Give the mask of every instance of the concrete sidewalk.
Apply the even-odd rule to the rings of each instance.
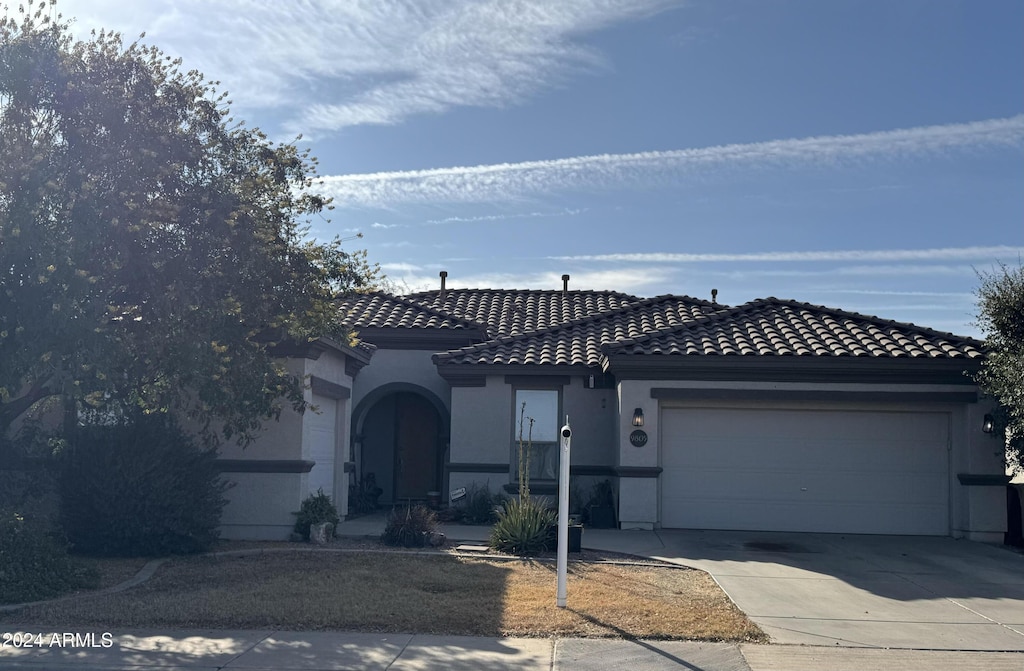
[[[932,671],[950,669],[965,671],[1018,671],[1024,667],[1023,653],[885,650],[827,647],[740,645],[720,643],[636,641],[593,639],[530,639],[329,632],[207,631],[116,632],[108,639],[101,630],[73,641],[54,642],[48,631],[27,627],[4,629],[9,634],[19,631],[42,636],[42,648],[13,647],[12,639],[4,638],[8,645],[0,646],[0,668],[16,671],[106,671],[147,670],[330,671],[345,669],[386,670],[496,670],[579,671],[685,669],[692,671],[871,671],[875,669],[900,669],[904,671]]]

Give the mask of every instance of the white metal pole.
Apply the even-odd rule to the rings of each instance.
[[[568,521],[569,513],[569,485],[571,434],[568,417],[566,415],[566,423],[561,430],[561,446],[559,476],[559,485],[557,568],[557,592],[556,605],[560,608],[566,608],[567,588]]]

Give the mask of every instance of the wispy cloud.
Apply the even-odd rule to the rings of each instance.
[[[437,219],[430,219],[423,223],[431,225],[440,225],[454,223],[468,223],[502,221],[513,219],[576,216],[585,212],[588,208],[567,208],[559,211],[549,212],[535,211],[531,212],[468,216],[453,216]]]
[[[974,294],[967,292],[944,292],[922,291],[873,290],[867,289],[833,288],[820,290],[824,293],[834,293],[860,295],[877,296],[905,297],[909,296],[916,297],[946,298],[953,300],[973,300]]]
[[[423,267],[415,264],[395,262],[395,263],[381,263],[379,267],[387,273],[404,273],[409,274],[418,272],[423,270]]]
[[[550,160],[409,171],[325,176],[324,187],[340,206],[381,207],[399,203],[494,202],[514,200],[557,191],[631,188],[653,184],[677,183],[686,176],[739,168],[790,168],[806,166],[840,166],[856,162],[941,155],[949,152],[1024,147],[1024,114],[1009,118],[912,128],[853,135],[824,136],[702,148],[623,154],[605,154]]]
[[[975,260],[988,261],[999,258],[1010,258],[1024,254],[1024,247],[999,246],[917,249],[839,250],[739,253],[619,253],[596,255],[552,256],[547,258],[558,260],[642,263],[683,263],[808,262],[873,262]]]
[[[369,0],[350,2],[252,2],[244,0],[152,0],[130,3],[119,0],[62,0],[61,12],[78,17],[82,32],[100,26],[121,30],[132,38],[143,30],[165,50],[184,57],[188,68],[197,67],[210,78],[228,81],[233,98],[244,107],[295,108],[301,110],[284,125],[289,132],[312,134],[363,124],[393,124],[415,114],[439,113],[456,106],[498,107],[519,102],[577,72],[603,68],[602,55],[582,42],[581,36],[624,21],[641,19],[680,2],[674,0],[522,0],[513,3],[502,0]]]
[[[618,291],[644,293],[647,289],[672,281],[670,269],[650,268],[648,269],[619,269],[603,271],[570,272],[570,288],[575,290],[582,289],[604,289],[613,288]],[[561,277],[564,272],[552,270],[528,273],[487,273],[462,276],[452,272],[448,278],[448,286],[455,287],[532,289],[560,289],[562,285]],[[431,287],[436,282],[431,279]]]

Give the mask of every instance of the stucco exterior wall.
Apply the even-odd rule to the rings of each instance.
[[[222,515],[221,532],[225,538],[266,540],[285,540],[291,532],[300,503],[310,494],[307,474],[291,472],[233,472],[229,469],[223,476],[236,485],[227,493],[228,502]],[[265,468],[274,469],[273,462],[311,460],[310,443],[307,426],[314,415],[312,410],[299,414],[286,406],[278,421],[266,420],[259,436],[245,448],[232,443],[221,446],[218,457],[227,460],[239,460],[248,464],[239,468],[252,468],[251,462],[266,462]],[[308,387],[312,375],[351,392],[353,380],[345,371],[346,355],[330,348],[315,359],[295,357],[284,362],[289,371],[306,379],[308,385],[303,395],[308,403],[313,401],[312,389]],[[330,399],[336,403],[338,417],[335,430],[334,502],[341,516],[347,515],[349,475],[345,471],[345,463],[350,460],[348,435],[351,415],[351,398]]]
[[[255,440],[244,447],[232,442],[223,443],[218,450],[221,459],[270,460],[291,460],[302,459],[302,444],[303,416],[287,407],[282,412],[279,420],[264,420],[261,432]],[[306,359],[290,359],[284,362],[289,372],[295,375],[306,376]]]
[[[227,473],[224,477],[235,485],[225,494],[228,502],[222,514],[220,530],[222,538],[241,540],[286,540],[293,529],[295,517],[292,513],[297,512],[306,488],[306,474],[290,473]]]
[[[502,376],[487,376],[485,387],[456,387],[451,389],[451,427],[450,462],[508,464],[510,456],[510,438],[513,434],[512,401],[512,386],[505,383]]]
[[[402,350],[380,349],[375,352],[369,365],[360,370],[354,382],[352,406],[356,408],[364,398],[378,388],[391,383],[402,382],[413,384],[427,389],[437,396],[450,409],[450,393],[448,383],[439,375],[431,359],[432,353],[428,351],[416,350]]]
[[[456,387],[452,389],[452,424],[450,462],[454,464],[484,464],[503,467],[474,470],[456,470],[449,475],[449,490],[473,485],[484,486],[496,492],[504,485],[515,482],[516,441],[518,416],[513,400],[515,388],[544,388],[544,382],[524,380],[520,383],[511,377],[509,382],[504,375],[489,375],[484,387]],[[617,416],[615,389],[589,389],[583,376],[573,375],[561,389],[561,425],[567,415],[573,431],[571,465],[611,467],[616,457],[616,430]],[[573,480],[584,500],[588,497],[594,482],[610,478],[610,475],[600,476],[575,476]]]

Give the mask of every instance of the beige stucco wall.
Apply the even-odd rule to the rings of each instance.
[[[226,538],[287,540],[295,519],[293,513],[299,509],[302,501],[310,494],[307,473],[279,473],[227,472],[224,477],[236,485],[228,492],[228,502],[222,517],[222,535]],[[284,409],[278,421],[266,420],[259,436],[245,448],[233,443],[223,445],[218,453],[221,459],[270,461],[293,460],[310,460],[310,443],[306,427],[313,412],[297,413],[289,407]],[[316,359],[290,358],[284,363],[290,372],[304,377],[307,381],[304,399],[312,403],[313,395],[308,383],[311,375],[352,390],[353,380],[345,371],[346,355],[330,348]],[[345,462],[349,460],[349,430],[352,404],[350,399],[338,399],[335,441],[334,502],[342,518],[347,514],[349,476],[344,469]]]
[[[504,375],[488,375],[484,387],[456,387],[452,389],[452,427],[450,461],[456,463],[505,464],[506,472],[453,472],[450,476],[449,489],[473,485],[487,486],[493,491],[515,480],[513,464],[517,417],[513,399],[514,390],[518,385],[507,383]],[[560,425],[567,415],[573,431],[571,461],[573,465],[612,466],[616,455],[616,428],[617,416],[615,389],[590,389],[586,387],[586,377],[574,374],[562,388]],[[574,479],[578,487],[588,495],[594,481],[601,478],[581,476]],[[520,388],[544,386],[525,383]]]
[[[450,407],[449,385],[438,373],[431,359],[432,353],[428,351],[414,350],[400,350],[380,349],[375,352],[369,365],[360,370],[354,382],[352,406],[356,408],[364,398],[378,388],[391,383],[402,382],[420,386],[436,395],[446,406]]]
[[[887,404],[889,410],[933,410],[948,413],[950,417],[950,535],[988,542],[1001,542],[1006,528],[1005,488],[1001,486],[964,486],[957,478],[958,473],[983,474],[1003,473],[1001,444],[981,431],[982,417],[992,409],[990,403],[912,403]],[[776,390],[932,393],[973,391],[972,387],[960,385],[903,385],[774,383],[770,382],[711,382],[622,380],[618,383],[617,392],[623,420],[618,429],[618,463],[623,466],[655,467],[660,465],[659,400],[650,397],[650,388]],[[622,525],[645,527],[660,525],[660,478],[620,478],[619,518]],[[629,444],[629,435],[633,429],[629,422],[634,407],[643,407],[645,414],[644,431],[649,435],[648,443],[641,449]],[[823,405],[847,409],[878,409],[878,404],[842,402]],[[734,406],[734,402],[719,401],[703,403],[710,406]],[[702,405],[698,401],[675,402],[687,406]],[[808,406],[820,407],[824,404],[808,402]]]

